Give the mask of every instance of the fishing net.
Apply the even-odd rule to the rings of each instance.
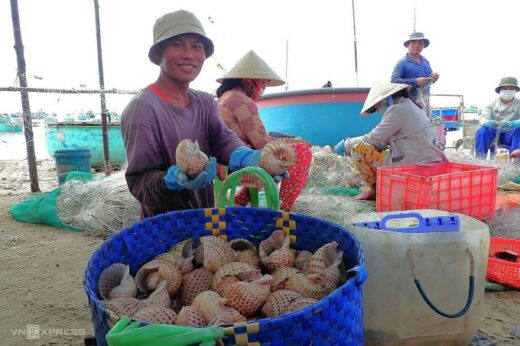
[[[64,183],[61,189],[61,193],[58,197],[56,203],[56,208],[61,221],[66,224],[86,232],[94,235],[105,236],[116,232],[135,223],[139,220],[139,203],[130,193],[124,177],[124,170],[108,176],[87,181],[74,179]]]
[[[342,191],[342,188],[346,188],[344,195],[353,195],[347,191],[356,192],[348,188],[358,188],[364,185],[364,183],[356,169],[350,157],[346,156],[340,156],[334,153],[332,148],[329,146],[322,147],[314,146],[312,148],[313,161],[310,169],[306,186],[308,188],[316,188],[323,192],[329,191],[334,194],[338,194],[338,191]]]
[[[106,177],[102,175],[96,176],[91,180],[68,179],[62,186],[48,193],[36,194],[27,199],[16,204],[11,211],[14,217],[21,221],[35,223],[42,223],[70,230],[80,230],[92,235],[107,236],[133,224],[139,220],[139,204],[128,190],[123,170]],[[356,214],[375,211],[375,203],[371,201],[360,201],[351,197],[360,192],[359,188],[363,185],[363,181],[355,169],[350,157],[337,156],[330,146],[322,147],[312,147],[313,160],[309,173],[307,184],[295,204],[292,211],[326,219],[343,224],[345,220]],[[490,230],[498,234],[504,234],[519,238],[520,211],[520,195],[511,193],[504,196],[497,194],[500,208],[494,218],[489,220]],[[499,185],[520,179],[520,167],[510,164],[481,160],[460,151],[450,149],[445,151],[450,161],[455,162],[495,167],[499,169],[498,179]],[[262,203],[263,197],[261,192],[260,197]],[[78,173],[71,176],[77,177]]]

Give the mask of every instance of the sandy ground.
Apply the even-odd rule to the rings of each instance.
[[[104,240],[77,232],[70,232],[48,226],[20,223],[14,220],[9,213],[11,205],[29,196],[29,180],[25,161],[0,161],[0,278],[0,345],[83,345],[84,335],[93,335],[93,331],[87,299],[82,283],[82,274],[91,255]],[[483,321],[479,330],[493,338],[497,345],[520,345],[520,292],[507,291],[498,293],[486,293]],[[39,163],[40,186],[43,191],[51,191],[56,185],[56,178],[52,161],[44,160]],[[24,334],[31,325],[40,329],[40,337],[34,340],[28,340]]]

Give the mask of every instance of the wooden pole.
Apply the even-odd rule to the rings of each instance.
[[[355,11],[354,0],[352,0],[352,8],[353,22],[353,26],[354,46],[354,58],[355,70],[356,84],[357,88],[359,86],[358,73],[358,68],[357,49],[357,39],[356,30]]]
[[[98,66],[99,82],[101,93],[100,92],[101,112],[101,118],[102,132],[104,155],[104,171],[106,175],[109,175],[111,170],[110,166],[109,147],[108,137],[107,120],[107,116],[106,103],[104,89],[104,76],[103,69],[102,50],[101,39],[100,26],[99,9],[99,5],[98,0],[94,0],[95,10],[96,29],[97,45]]]
[[[20,91],[21,96],[24,128],[24,132],[26,143],[27,156],[29,168],[30,184],[31,192],[39,192],[40,190],[38,180],[35,153],[30,106],[28,91]],[[21,87],[27,87],[26,72],[26,68],[24,54],[24,50],[21,33],[18,6],[17,0],[11,0],[11,12],[15,43],[14,47],[17,55],[17,60],[18,76]]]
[[[288,58],[289,52],[289,40],[286,40],[286,53],[285,70],[285,90],[287,90],[289,89],[288,72],[288,68],[289,56]]]

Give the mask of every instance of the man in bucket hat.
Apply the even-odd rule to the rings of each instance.
[[[433,126],[409,94],[410,86],[405,84],[387,83],[378,83],[372,87],[362,108],[361,115],[368,115],[377,111],[383,116],[380,123],[366,135],[353,138],[345,138],[338,143],[335,148],[336,153],[340,155],[351,155],[353,162],[367,186],[367,190],[356,198],[361,199],[375,199],[376,195],[377,167],[384,166],[419,165],[424,166],[448,160],[440,148]]]
[[[481,126],[477,131],[475,137],[475,150],[477,157],[486,159],[488,150],[491,150],[491,155],[494,155],[495,149],[494,143],[498,141],[498,144],[506,145],[511,153],[516,149],[520,149],[520,99],[515,97],[516,93],[520,90],[517,79],[513,77],[505,77],[500,80],[499,84],[494,91],[500,95],[480,111],[481,121]]]
[[[430,45],[430,41],[420,32],[413,32],[408,39],[404,42],[404,46],[408,49],[408,53],[401,59],[398,62],[394,68],[391,78],[391,83],[400,83],[410,85],[411,87],[410,93],[413,99],[419,103],[426,112],[430,119],[429,108],[429,95],[430,97],[429,85],[437,81],[439,77],[438,73],[432,71],[429,61],[425,57],[421,55],[422,50]]]
[[[188,88],[189,84],[198,76],[206,58],[213,54],[214,48],[212,41],[207,37],[200,21],[190,12],[182,10],[166,14],[157,20],[153,29],[153,43],[148,54],[150,61],[160,67],[160,74],[156,82],[143,89],[132,99],[123,112],[121,128],[126,151],[128,164],[125,175],[130,192],[141,204],[141,217],[144,218],[169,211],[196,208],[214,207],[213,180],[216,174],[216,161],[228,165],[232,171],[248,166],[258,166],[262,152],[245,147],[236,134],[229,130],[219,117],[216,102],[210,94]],[[199,149],[210,157],[203,171],[197,176],[191,178],[177,168],[175,154],[177,145],[184,139],[190,139],[198,142]]]

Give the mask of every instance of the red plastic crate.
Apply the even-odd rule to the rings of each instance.
[[[492,257],[496,253],[502,251],[511,251],[520,254],[520,240],[505,238],[496,238],[492,237],[490,240],[489,255],[486,279],[494,282],[520,290],[520,262],[510,262],[505,260]]]
[[[492,217],[495,213],[498,168],[447,162],[441,162],[433,166],[391,166],[378,168],[377,177],[377,187],[376,208],[377,212],[388,211],[396,211],[414,209],[436,209],[465,214],[480,220]]]

